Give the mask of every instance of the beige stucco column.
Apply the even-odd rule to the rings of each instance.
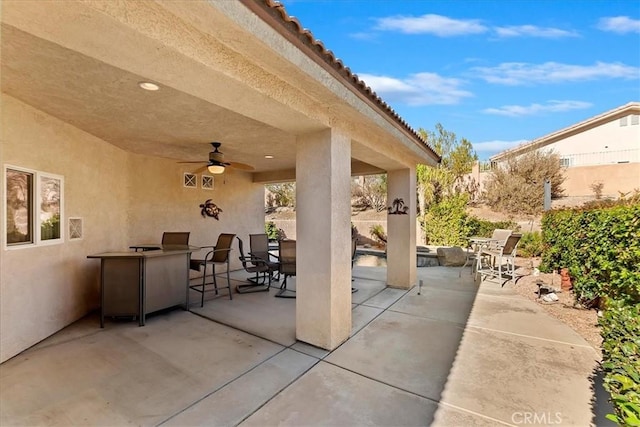
[[[351,330],[350,194],[350,167],[351,148],[350,139],[334,130],[329,130],[298,137],[296,163],[296,232],[297,236],[296,297],[296,333],[297,339],[322,348],[332,350],[348,338]]]
[[[409,289],[415,285],[417,280],[416,261],[416,176],[415,167],[405,169],[389,171],[387,175],[387,196],[388,204],[391,208],[387,218],[387,286],[404,289]],[[399,210],[402,214],[394,214],[396,207],[392,203],[397,199],[401,199],[403,203]]]

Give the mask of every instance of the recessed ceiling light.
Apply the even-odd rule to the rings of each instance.
[[[155,91],[159,90],[160,87],[156,84],[149,82],[141,82],[138,84],[142,89],[150,91]]]
[[[265,157],[264,155],[265,159],[272,159],[275,157],[272,155],[265,155]]]

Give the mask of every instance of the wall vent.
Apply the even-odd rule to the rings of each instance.
[[[83,222],[82,218],[74,217],[70,217],[68,221],[69,223],[69,227],[68,232],[69,240],[78,240],[83,238]]]

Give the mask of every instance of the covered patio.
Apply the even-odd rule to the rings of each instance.
[[[390,215],[388,229],[388,265],[384,285],[405,290],[416,286],[415,241],[415,166],[419,163],[435,165],[440,159],[410,126],[277,3],[270,0],[164,2],[160,1],[30,2],[7,0],[1,4],[3,181],[15,170],[35,183],[26,191],[28,200],[7,200],[8,190],[2,185],[4,206],[22,203],[24,212],[3,223],[4,236],[0,253],[0,362],[7,360],[96,309],[99,303],[99,262],[87,259],[87,255],[128,250],[131,245],[158,241],[164,231],[190,231],[193,246],[213,245],[220,233],[232,233],[247,241],[250,234],[264,231],[264,183],[295,180],[297,185],[297,262],[296,339],[331,351],[347,339],[352,328],[350,265],[350,176],[386,172],[390,200],[403,199],[405,215]],[[37,185],[46,176],[54,176],[60,184],[59,234],[51,241],[40,235],[43,201]],[[207,169],[213,141],[218,141],[226,162],[248,164],[252,170],[228,168],[220,175]],[[201,205],[211,201],[221,210],[218,220],[201,215]],[[17,220],[25,221],[24,241],[8,241]],[[241,266],[234,252],[232,269]]]
[[[354,267],[355,283],[360,289],[352,307],[353,323],[349,339],[332,352],[295,340],[295,300],[274,298],[272,292],[238,295],[232,303],[224,296],[206,301],[204,309],[176,310],[148,317],[146,327],[138,327],[135,322],[109,322],[104,330],[97,328],[98,318],[91,314],[0,366],[1,425],[241,425],[245,426],[300,425],[462,426],[475,425],[602,425],[601,396],[594,387],[593,371],[596,366],[596,352],[574,331],[548,314],[538,305],[492,282],[474,283],[471,275],[458,276],[459,268],[437,267],[419,268],[418,279],[424,282],[422,289],[403,290],[385,287],[385,268]],[[233,280],[241,284],[245,275],[235,271]]]

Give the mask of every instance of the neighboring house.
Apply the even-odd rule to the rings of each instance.
[[[624,105],[511,149],[502,152],[490,158],[491,167],[497,166],[511,156],[519,156],[533,150],[552,150],[559,155],[561,164],[566,167],[565,172],[564,193],[567,198],[594,196],[594,185],[602,183],[602,196],[619,197],[620,193],[625,194],[640,188],[640,102],[631,102]],[[473,169],[479,183],[485,180],[489,171],[480,171],[478,167]]]
[[[388,285],[408,289],[416,284],[415,171],[417,163],[436,164],[440,158],[411,127],[278,4],[270,0],[209,1],[35,1],[1,0],[1,140],[3,231],[0,246],[0,363],[98,308],[100,301],[100,263],[86,256],[103,252],[127,252],[130,245],[159,241],[163,231],[190,231],[193,246],[213,245],[219,233],[233,233],[246,240],[250,234],[264,232],[264,183],[296,180],[297,193],[297,336],[301,341],[332,350],[351,333],[351,288],[350,193],[351,175],[387,172],[389,199],[402,198],[410,205],[409,215],[395,215],[389,225]],[[225,168],[207,161],[221,162],[210,141],[221,141],[224,160],[251,165],[253,170],[239,169],[219,175]],[[201,205],[209,200],[222,210],[218,220],[201,216]],[[231,268],[241,267],[234,251]]]

